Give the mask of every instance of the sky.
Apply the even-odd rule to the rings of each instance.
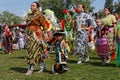
[[[100,10],[104,8],[105,0],[95,0],[92,4],[92,6],[96,9],[93,11],[98,12],[96,11]]]
[[[18,16],[22,16],[22,15],[24,12],[25,10],[27,12],[30,7],[32,2],[35,1],[39,1],[37,0],[0,0],[0,13],[6,10],[17,15]]]
[[[37,0],[0,0],[0,13],[6,10],[17,15],[17,16],[21,16],[25,13],[23,12],[27,12],[30,7],[31,3],[34,1],[39,1]],[[97,11],[104,8],[104,4],[105,0],[95,0],[92,5],[93,7],[94,5],[95,9],[94,11]]]

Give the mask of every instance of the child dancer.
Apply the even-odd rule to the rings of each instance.
[[[102,22],[101,19],[97,19],[96,22],[97,23],[96,32],[97,42],[96,40],[97,47],[97,51],[99,56],[101,57],[102,65],[105,65],[105,63],[109,63],[110,58],[108,52],[109,51],[108,48],[109,48],[108,45],[108,41],[107,34],[109,29],[107,29],[109,28],[103,25],[102,26]]]
[[[69,70],[68,67],[67,61],[66,60],[68,56],[67,55],[66,48],[66,44],[63,38],[64,38],[64,34],[62,33],[56,33],[53,35],[57,37],[55,42],[55,46],[57,51],[56,57],[56,61],[54,65],[52,67],[52,72],[56,74],[57,73],[63,73]]]

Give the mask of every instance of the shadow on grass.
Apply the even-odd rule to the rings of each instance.
[[[51,70],[46,70],[42,73],[46,73],[53,74]],[[35,73],[38,73],[39,70],[34,70]]]
[[[13,67],[9,69],[11,70],[22,73],[27,73],[25,72],[29,69],[25,68],[17,67]]]
[[[53,70],[46,70],[45,73],[53,74],[52,71]]]
[[[101,62],[87,62],[90,64],[95,66],[108,67],[116,67],[116,64],[109,63],[104,65],[103,66]]]
[[[101,58],[97,57],[90,57],[90,59],[99,60]]]
[[[67,60],[68,63],[73,63],[71,64],[77,63],[77,60]]]
[[[22,57],[9,57],[12,58],[16,58],[21,59],[25,59],[25,56],[20,56]]]
[[[9,69],[20,73],[27,73],[25,72],[29,69],[25,68],[17,67],[13,67]],[[44,73],[46,73],[53,74],[51,70],[45,70]],[[34,70],[34,72],[38,72],[38,70]]]

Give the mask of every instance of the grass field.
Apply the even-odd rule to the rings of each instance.
[[[55,54],[51,54],[51,58],[45,60],[45,64],[46,64],[47,71],[43,73],[39,73],[38,75],[37,71],[39,68],[37,64],[35,67],[35,71],[32,75],[26,76],[25,77],[25,73],[27,70],[27,66],[25,56],[26,58],[27,52],[24,50],[15,50],[17,51],[13,51],[12,54],[6,54],[0,53],[0,80],[120,80],[120,67],[116,67],[115,62],[115,60],[112,60],[111,63],[106,65],[107,66],[102,66],[101,63],[100,59],[97,55],[95,51],[89,53],[90,57],[90,59],[88,63],[83,63],[78,65],[77,63],[78,57],[76,56],[69,55],[69,59],[68,60],[70,71],[63,74],[57,74],[59,75],[52,74],[51,69],[53,63],[54,65],[55,58]]]

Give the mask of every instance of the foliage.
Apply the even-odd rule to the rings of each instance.
[[[114,12],[118,12],[116,13],[120,14],[120,0],[116,0],[113,4],[113,0],[105,0],[105,4],[104,7],[107,7],[111,9],[111,13],[113,14]],[[99,10],[97,13],[99,18],[102,18],[104,16],[103,12],[104,14],[104,10]]]
[[[10,25],[11,23],[16,24],[18,24],[22,22],[22,19],[18,16],[14,15],[16,14],[10,13],[9,11],[5,11],[1,13],[0,16],[0,23],[3,23],[5,20],[7,24]]]
[[[118,13],[119,15],[120,13],[120,0],[116,1],[118,2],[115,2],[114,7],[114,11]]]
[[[104,7],[110,8],[110,12],[112,13],[114,8],[113,4],[113,0],[105,0],[105,4]]]
[[[92,4],[94,0],[72,0],[72,3],[77,4],[83,4],[85,7],[85,12],[89,13],[90,12],[95,8],[90,5]]]
[[[32,75],[28,76],[25,76],[25,72],[27,71],[27,62],[25,58],[27,54],[26,50],[16,50],[11,53],[13,54],[6,54],[0,53],[0,64],[1,62],[0,69],[0,80],[119,80],[120,78],[120,67],[116,67],[115,62],[117,61],[113,60],[112,59],[111,63],[105,66],[102,66],[101,63],[100,59],[95,51],[91,52],[89,52],[90,57],[90,61],[87,63],[83,63],[78,65],[77,62],[78,58],[77,56],[69,55],[68,61],[68,65],[70,69],[70,71],[63,74],[61,74],[55,75],[51,73],[52,65],[55,61],[55,54],[53,53],[50,54],[51,58],[47,59],[45,59],[45,63],[46,65],[47,71],[43,73],[37,73],[38,68],[39,69],[38,65],[35,65],[35,71]]]
[[[59,18],[63,17],[62,16],[62,13],[61,15],[63,8],[64,10],[64,6],[62,5],[64,5],[61,0],[39,0],[40,5],[41,4],[43,11],[46,9],[50,9],[54,11],[56,16]]]
[[[73,5],[75,9],[76,5],[80,3],[80,4],[84,4],[86,7],[85,8],[86,12],[89,12],[95,8],[93,7],[91,7],[91,3],[95,0],[39,0],[39,2],[41,5],[43,9],[43,11],[46,9],[50,9],[54,11],[56,16],[57,16],[58,20],[59,19],[63,18],[63,14],[62,13],[63,9],[69,9],[73,8]]]
[[[101,20],[104,16],[103,12],[104,14],[104,10],[99,10],[97,13],[97,18],[101,18]]]

